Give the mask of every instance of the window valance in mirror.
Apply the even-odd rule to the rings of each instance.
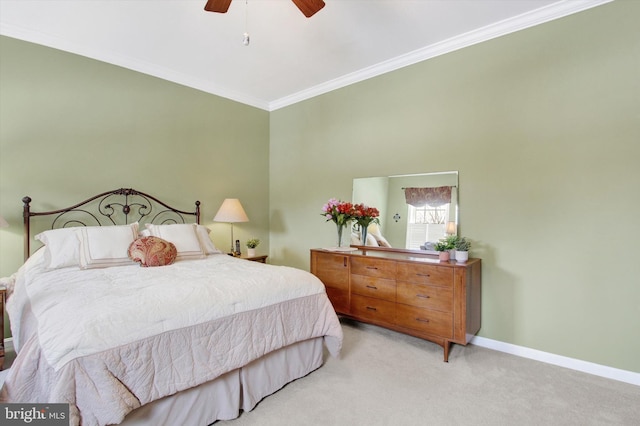
[[[415,207],[420,207],[426,205],[437,207],[451,202],[451,198],[452,186],[442,186],[440,187],[404,188],[405,193],[406,203]]]

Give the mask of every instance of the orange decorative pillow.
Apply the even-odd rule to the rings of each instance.
[[[170,265],[176,260],[177,252],[175,245],[170,242],[154,236],[149,236],[136,239],[130,245],[128,249],[128,256],[135,262],[139,262],[141,266],[146,267]]]

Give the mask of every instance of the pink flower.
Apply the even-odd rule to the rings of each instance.
[[[355,212],[354,209],[353,204],[349,202],[344,202],[334,198],[332,198],[322,207],[322,214],[328,222],[329,220],[333,221],[338,225],[343,226],[352,220]]]

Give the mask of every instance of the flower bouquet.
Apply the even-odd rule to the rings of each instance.
[[[332,221],[336,224],[337,230],[337,248],[342,248],[342,234],[343,230],[354,218],[355,211],[352,203],[348,202],[344,202],[335,198],[331,198],[322,208],[322,214],[326,219],[326,221]]]
[[[367,206],[363,204],[356,204],[354,207],[353,219],[357,224],[360,228],[361,242],[363,246],[366,246],[367,234],[369,225],[373,223],[379,224],[379,212],[377,208]]]

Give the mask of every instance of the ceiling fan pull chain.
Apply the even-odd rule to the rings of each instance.
[[[245,31],[243,35],[243,45],[247,47],[250,43],[250,37],[248,31],[248,0],[245,0]]]

